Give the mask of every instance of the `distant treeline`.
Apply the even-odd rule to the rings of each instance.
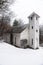
[[[43,26],[42,24],[39,28],[39,37],[40,43],[43,43]]]

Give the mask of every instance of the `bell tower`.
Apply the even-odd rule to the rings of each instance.
[[[34,49],[39,48],[39,17],[41,16],[37,15],[34,11],[28,18],[29,18],[29,24],[30,28],[29,26],[30,32],[29,31],[30,36],[29,39],[30,41],[29,46],[33,48]]]

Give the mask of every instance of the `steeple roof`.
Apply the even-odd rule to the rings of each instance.
[[[38,18],[41,17],[39,15],[34,12],[30,15],[29,16],[28,18],[35,16]]]

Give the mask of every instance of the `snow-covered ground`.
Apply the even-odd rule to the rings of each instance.
[[[43,65],[43,46],[41,49],[41,46],[38,50],[28,49],[30,48],[26,49],[23,49],[17,48],[6,43],[2,41],[1,43],[0,41],[0,65]]]

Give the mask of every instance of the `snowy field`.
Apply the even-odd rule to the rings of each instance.
[[[43,65],[43,47],[41,47],[37,50],[29,49],[30,48],[26,49],[23,49],[17,48],[8,44],[4,42],[0,42],[0,65]]]

